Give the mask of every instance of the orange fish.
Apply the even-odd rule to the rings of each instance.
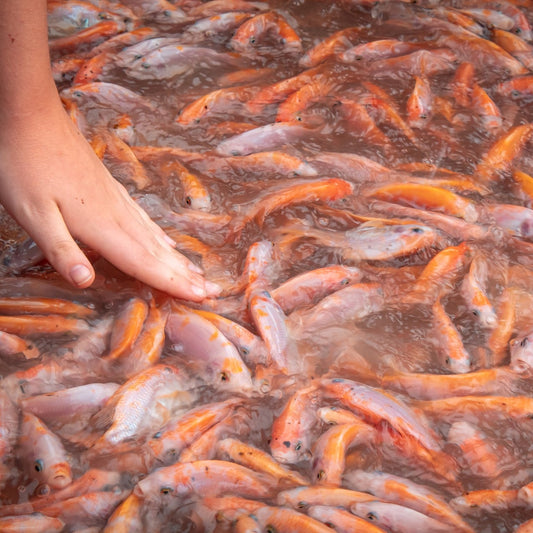
[[[206,460],[186,463],[179,462],[172,465],[155,470],[137,483],[134,493],[148,501],[157,501],[164,503],[167,499],[178,498],[183,502],[195,496],[219,496],[225,493],[252,498],[267,498],[271,493],[274,486],[273,479],[250,469],[232,462],[216,460]]]
[[[45,531],[48,533],[58,533],[64,530],[65,526],[64,522],[58,518],[50,517],[40,514],[32,514],[28,515],[25,515],[0,518],[0,530],[6,533],[19,533],[25,531]]]
[[[286,51],[291,52],[299,52],[302,46],[300,37],[281,14],[275,11],[269,11],[269,12],[258,14],[242,23],[235,32],[230,42],[230,46],[234,49],[241,52],[248,52],[253,51],[255,47],[261,44],[267,34],[275,37],[280,46]]]
[[[391,183],[391,184],[372,189],[365,193],[367,196],[376,198],[382,200],[395,202],[409,206],[427,209],[462,218],[467,222],[475,222],[478,218],[478,208],[474,202],[464,197],[451,192],[445,189],[428,185],[408,183]]]
[[[53,489],[61,489],[72,483],[72,474],[69,457],[59,437],[52,432],[48,428],[41,420],[31,413],[24,413],[20,430],[21,432],[18,443],[20,451],[20,457],[26,465],[29,475],[41,483],[45,483]]]
[[[474,533],[474,529],[463,520],[438,493],[407,478],[384,472],[368,472],[361,470],[354,470],[347,473],[346,479],[348,486],[357,486],[360,490],[371,493],[380,500],[398,504],[413,509],[442,522],[447,523],[456,528],[455,532]]]
[[[238,113],[243,104],[248,101],[258,92],[257,88],[249,86],[240,86],[218,89],[210,92],[188,104],[181,110],[176,120],[180,124],[184,125],[197,124],[205,117],[209,117],[218,112],[228,114],[234,112]]]
[[[169,464],[176,461],[183,449],[189,445],[208,429],[230,414],[231,410],[242,403],[239,399],[231,399],[222,402],[212,403],[199,406],[170,421],[153,435],[151,439],[147,442],[147,446],[154,457],[164,464]]]
[[[520,154],[529,140],[533,132],[533,124],[522,124],[512,128],[495,142],[477,166],[474,173],[482,184],[489,185],[496,183],[504,178],[506,174],[510,172],[514,161]]]
[[[362,273],[357,267],[348,267],[341,265],[333,265],[305,272],[289,279],[269,292],[271,295],[280,306],[285,314],[289,314],[296,309],[302,307],[318,302],[321,298],[354,282],[360,281]]]
[[[278,486],[307,485],[309,481],[303,476],[296,471],[291,470],[278,462],[269,454],[258,448],[245,443],[235,438],[227,438],[217,442],[217,455],[224,459],[228,459],[259,472],[262,472],[276,479]]]
[[[335,178],[327,178],[312,180],[294,180],[284,186],[277,186],[267,190],[252,204],[244,215],[236,216],[231,223],[233,233],[239,233],[250,221],[255,220],[261,227],[267,216],[274,211],[292,204],[306,202],[326,202],[340,199],[352,194],[353,186],[347,181]]]
[[[340,487],[343,482],[342,478],[345,467],[345,460],[348,449],[354,446],[359,445],[372,446],[376,441],[376,429],[360,420],[360,421],[337,425],[328,429],[318,437],[313,446],[312,451],[312,478],[315,483],[336,486]]]
[[[463,107],[468,107],[471,102],[471,96],[475,73],[473,64],[465,61],[460,64],[455,73],[452,82],[452,90],[454,98],[457,104]]]
[[[440,300],[440,298],[432,305],[433,323],[433,329],[437,348],[442,355],[443,367],[447,370],[453,373],[463,373],[470,372],[472,364],[471,356],[465,348],[460,334],[452,320],[446,312]]]
[[[274,528],[275,531],[284,531],[294,533],[331,533],[331,527],[309,516],[288,508],[264,506],[253,513],[253,515],[263,530],[269,527]]]
[[[147,303],[141,298],[135,297],[127,301],[122,307],[117,317],[114,322],[109,344],[109,353],[105,356],[107,360],[112,360],[119,359],[129,351],[140,334],[144,323],[148,315],[149,307]]]
[[[385,530],[373,524],[369,521],[359,517],[347,510],[341,508],[328,506],[319,504],[311,506],[307,509],[307,514],[311,517],[324,523],[339,533],[348,533],[361,531],[367,533],[385,533]]]
[[[524,507],[524,503],[518,496],[520,490],[516,489],[501,490],[499,489],[482,489],[470,491],[449,501],[450,504],[455,510],[463,515],[473,515],[484,516],[512,511],[520,512],[518,511]]]
[[[349,27],[338,31],[327,37],[310,49],[300,58],[299,62],[300,66],[308,68],[315,66],[332,56],[338,55],[353,46],[352,41],[356,39],[361,33],[361,28],[357,27]]]
[[[516,391],[515,386],[528,386],[529,381],[528,376],[522,376],[508,367],[497,367],[464,374],[447,374],[401,373],[396,373],[384,376],[381,383],[384,388],[407,394],[413,398],[428,400],[458,396],[468,396],[476,394],[506,395]]]
[[[423,128],[431,119],[433,108],[433,95],[428,78],[421,76],[415,76],[415,84],[407,102],[407,108],[408,122],[411,127]]]
[[[310,385],[294,393],[284,406],[282,411],[273,421],[271,430],[270,449],[272,456],[280,462],[285,464],[296,463],[309,458],[312,439],[310,432],[311,428],[316,424],[316,411],[319,394],[316,386]]]
[[[143,507],[144,501],[138,496],[132,493],[123,501],[119,504],[108,519],[105,527],[103,531],[107,533],[129,533],[135,531],[141,531],[145,528],[143,520],[144,511]]]
[[[470,247],[465,241],[457,246],[447,247],[439,252],[429,261],[409,292],[403,299],[404,302],[410,303],[421,302],[430,303],[436,300],[439,295],[447,294],[451,292],[458,277],[468,262],[470,258],[471,251]]]

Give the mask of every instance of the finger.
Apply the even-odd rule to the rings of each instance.
[[[94,270],[90,262],[76,243],[65,225],[62,215],[54,205],[44,217],[36,217],[27,221],[18,221],[34,240],[50,263],[63,278],[78,288],[87,288],[93,283],[95,276]]]
[[[197,272],[194,264],[187,258],[173,249],[169,244],[160,241],[150,227],[153,223],[159,229],[152,221],[149,226],[139,221],[130,221],[128,227],[124,227],[112,221],[105,223],[98,234],[75,235],[80,239],[125,273],[157,289],[176,297],[198,301],[204,299],[208,293],[213,293],[213,288],[210,283],[207,291],[204,278]]]

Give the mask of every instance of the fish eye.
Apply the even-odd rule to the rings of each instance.
[[[297,503],[297,507],[301,509],[307,507],[307,503],[304,501],[300,501]]]
[[[223,372],[220,373],[220,377],[221,381],[229,381],[229,377],[227,373],[223,371]]]
[[[423,233],[424,231],[423,229],[419,227],[416,227],[411,230],[415,233]]]
[[[295,446],[295,450],[298,451],[302,448],[302,443],[299,441],[298,441]]]
[[[450,358],[448,357],[445,358],[445,363],[446,365],[450,365]]]
[[[34,463],[34,468],[36,472],[42,472],[44,469],[44,463],[42,459],[37,459]]]
[[[169,10],[165,10],[162,12],[163,16],[168,17],[172,16],[171,15],[171,11]]]
[[[366,519],[372,521],[377,520],[377,514],[374,512],[370,512],[366,514]]]
[[[171,448],[166,451],[166,454],[169,456],[174,456],[176,455],[176,451],[175,448]]]
[[[350,280],[348,278],[344,278],[346,279],[341,280],[340,285],[344,286],[349,284]]]
[[[479,317],[480,315],[480,314],[479,310],[475,309],[477,310],[473,310],[472,312],[475,317]]]
[[[272,525],[270,525],[270,524],[266,526],[265,531],[267,533],[277,533],[277,532],[276,528]]]
[[[326,477],[326,472],[324,470],[320,470],[317,474],[317,480],[319,480],[320,481],[325,479]]]
[[[154,434],[152,438],[157,439],[159,439],[160,438],[162,434],[161,431],[158,431],[158,432]]]
[[[142,58],[142,55],[138,54],[136,55],[135,55],[133,59],[136,60],[138,60]]]
[[[192,202],[192,200],[191,196],[187,196],[185,199],[186,204],[190,206],[191,206]]]
[[[428,118],[427,117],[427,115],[425,114],[421,114],[419,117],[419,118],[424,119]]]
[[[523,347],[525,347],[528,343],[528,338],[526,337],[520,342],[520,346]]]
[[[37,495],[40,496],[45,496],[49,494],[50,494],[51,490],[49,486],[46,484],[42,484],[44,485],[40,485],[36,491]]]
[[[241,347],[241,353],[244,355],[249,355],[250,353],[250,349],[246,347],[242,346]]]
[[[160,489],[160,493],[166,495],[171,494],[173,491],[174,490],[170,487],[163,487]]]

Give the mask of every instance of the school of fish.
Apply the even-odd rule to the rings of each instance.
[[[49,43],[54,76],[66,110],[116,179],[222,291],[219,297],[196,303],[173,299],[125,276],[88,249],[98,275],[93,288],[77,291],[67,286],[8,217],[2,217],[3,252],[0,263],[0,532],[174,532],[239,533],[390,532],[533,533],[533,0],[208,0],[48,0]]]

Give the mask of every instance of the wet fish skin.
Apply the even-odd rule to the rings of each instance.
[[[40,482],[49,486],[54,489],[61,489],[72,483],[72,472],[69,457],[59,437],[52,432],[41,420],[31,413],[24,413],[21,424],[21,434],[18,441],[20,457],[24,462],[30,476]]]

